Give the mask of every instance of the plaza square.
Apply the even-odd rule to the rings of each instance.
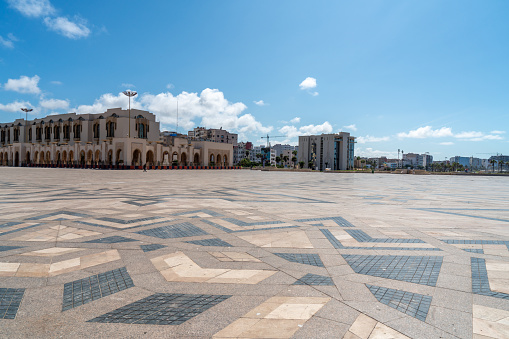
[[[431,175],[265,171],[255,170],[117,170],[1,167],[0,174],[0,337],[58,337],[292,338],[509,338],[509,213],[507,176]]]

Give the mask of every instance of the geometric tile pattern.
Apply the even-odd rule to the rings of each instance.
[[[116,218],[107,217],[95,218],[96,222],[76,221],[76,223],[83,224],[91,226],[102,227],[116,229],[130,229],[139,227],[148,226],[170,222],[177,219],[166,219],[162,217],[153,216],[143,218],[129,219],[125,220]],[[158,221],[152,222],[155,220],[160,220]]]
[[[228,247],[232,247],[232,245],[218,238],[215,238],[211,239],[198,240],[190,241],[186,241],[186,243],[194,244],[204,246],[213,246]]]
[[[280,297],[276,296],[267,300],[214,335],[213,338],[291,338],[303,325],[308,320],[326,304],[332,298],[324,297]]]
[[[417,251],[442,251],[438,248],[414,247],[402,247],[380,246],[365,247],[361,246],[345,246],[334,236],[330,230],[326,229],[319,229],[325,236],[333,246],[334,248],[339,249],[351,249],[374,250],[394,250]],[[417,242],[412,243],[421,243],[420,239],[386,239],[389,240],[420,240]],[[375,239],[378,240],[386,240],[384,239]],[[345,230],[348,232],[349,230]]]
[[[24,295],[25,289],[23,288],[16,289],[10,288],[0,288],[0,319],[14,319],[16,316],[19,307]]]
[[[472,284],[472,293],[488,296],[504,299],[509,299],[509,294],[499,292],[495,292],[491,290],[489,282],[485,259],[483,259],[472,257],[471,260]]]
[[[277,226],[261,228],[255,226],[258,225],[264,225],[271,224],[275,225],[282,224],[281,222],[273,223],[262,223],[264,224],[257,223],[253,223],[254,226],[248,226],[252,228],[248,228],[244,229],[242,226],[239,226],[222,219],[218,220],[215,222],[205,219],[201,219],[201,222],[206,223],[219,229],[227,233],[232,233],[247,232],[267,230],[274,230],[281,229],[296,228],[300,226]],[[218,222],[229,225],[228,227],[218,224]]]
[[[436,284],[442,263],[444,257],[438,256],[403,256],[381,255],[347,255],[343,254],[342,256],[356,273],[361,274],[403,281],[430,286],[436,286]]]
[[[308,237],[304,231],[299,230],[295,231],[291,230],[292,231],[280,232],[263,232],[245,235],[238,237],[259,247],[281,248],[285,247],[294,248],[314,248]]]
[[[343,337],[343,339],[366,339],[370,338],[391,339],[410,339],[410,338],[395,330],[371,318],[366,315],[361,313],[350,327],[346,334]]]
[[[285,222],[279,221],[268,221],[264,222],[260,221],[256,222],[246,222],[233,218],[223,218],[223,220],[238,226],[245,227],[261,225],[281,224]]]
[[[294,281],[293,285],[315,285],[328,286],[332,286],[334,285],[333,281],[330,277],[324,276],[309,273],[299,279],[295,282]]]
[[[303,222],[308,223],[306,222],[322,221],[326,221],[330,220],[334,222],[336,224],[343,227],[355,227],[355,226],[343,218],[338,216],[339,217],[329,217],[319,218],[299,219],[294,221],[299,222]],[[318,223],[320,224],[314,224],[312,225],[319,226],[325,226],[325,225]]]
[[[224,269],[208,268],[204,268],[195,263],[194,261],[182,252],[178,252],[150,259],[153,264],[160,272],[167,281],[206,283],[245,284],[257,284],[276,273],[276,271],[272,270]]]
[[[201,209],[199,210],[194,210],[185,212],[181,212],[172,214],[173,216],[177,216],[194,215],[205,217],[209,216],[216,217],[220,217],[223,215],[222,214],[206,209]]]
[[[397,310],[422,321],[425,321],[429,310],[432,299],[432,297],[420,294],[382,287],[365,284],[378,301]]]
[[[38,263],[29,263],[9,262],[11,263],[0,262],[0,276],[15,277],[50,277],[62,274],[81,270],[102,264],[120,260],[120,256],[117,250],[108,250],[104,252],[96,253],[74,258],[61,261],[54,261],[50,264]]]
[[[261,262],[260,260],[247,253],[243,252],[209,252],[209,255],[210,254],[220,261],[235,262]]]
[[[171,225],[135,232],[143,235],[155,237],[163,239],[176,238],[196,236],[207,235],[208,233],[188,222]]]
[[[488,244],[500,244],[504,245],[509,244],[509,241],[495,240],[464,240],[444,239],[439,239],[443,242],[449,244],[482,244],[480,245]]]
[[[67,283],[64,286],[62,312],[70,309],[118,292],[134,286],[133,282],[125,267],[102,273],[86,278]]]
[[[468,248],[464,248],[463,251],[467,252],[480,254],[484,254],[484,250],[482,249],[476,249]]]
[[[381,238],[373,238],[365,233],[364,231],[360,230],[356,230],[346,229],[348,230],[344,230],[349,234],[356,240],[359,242],[368,242],[391,243],[423,243],[425,242],[419,239],[403,239]]]
[[[35,223],[35,224],[19,222],[6,222],[8,223],[1,224],[0,227],[3,231],[0,235],[1,236],[31,228],[44,224],[42,223]]]
[[[157,293],[88,321],[91,322],[108,323],[144,324],[159,325],[179,325],[225,300],[232,296],[228,295],[174,294]]]
[[[57,211],[50,213],[36,216],[26,219],[29,220],[39,220],[43,219],[55,221],[70,220],[78,218],[90,217],[86,214],[69,211]]]
[[[324,267],[324,265],[320,258],[318,254],[312,254],[292,253],[272,253],[288,261],[303,264],[315,266],[320,267]]]
[[[121,236],[110,236],[112,237],[108,237],[96,239],[84,242],[85,243],[108,243],[108,244],[124,242],[129,242],[138,241],[133,239],[123,237]]]
[[[155,244],[149,244],[145,245],[140,245],[140,247],[143,251],[144,252],[148,252],[160,249],[166,247],[165,245]]]
[[[15,238],[11,239],[17,241],[32,241],[36,242],[59,241],[64,241],[78,239],[83,237],[87,237],[95,235],[99,235],[103,233],[91,231],[84,229],[80,229],[72,227],[61,225],[56,225],[46,229],[40,229],[36,231],[24,234]]]
[[[7,251],[20,248],[24,248],[21,246],[0,246],[0,252]]]

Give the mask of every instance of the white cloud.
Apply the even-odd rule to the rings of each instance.
[[[433,130],[431,126],[424,126],[426,127],[421,127],[415,130],[412,130],[407,133],[402,132],[397,134],[398,137],[403,138],[415,138],[444,137],[453,136],[451,128],[445,127],[438,129]]]
[[[481,132],[472,131],[468,132],[462,132],[454,135],[455,138],[465,139],[472,138],[478,138],[483,136],[483,133]]]
[[[41,92],[38,86],[38,81],[39,83],[40,77],[36,75],[31,78],[26,76],[22,76],[18,79],[8,79],[7,83],[4,84],[4,89],[14,91],[21,93],[32,93],[37,94]]]
[[[123,83],[122,82],[121,87],[128,88],[134,88],[137,87],[133,84],[129,83]]]
[[[14,44],[12,39],[6,38],[2,38],[4,37],[0,36],[0,45],[1,45],[6,48],[12,49],[14,48]]]
[[[444,146],[454,145],[454,142],[441,142],[440,145],[446,145]]]
[[[477,137],[473,138],[467,140],[470,141],[477,141],[494,140],[501,140],[505,139],[501,136],[499,135],[484,135],[482,136]]]
[[[258,100],[260,101],[253,101],[256,105],[260,106],[264,106],[269,105],[262,100]]]
[[[53,99],[50,99],[46,100],[41,100],[39,104],[41,107],[50,110],[67,110],[69,107],[69,101],[65,100]]]
[[[283,134],[288,138],[295,138],[299,136],[309,135],[324,134],[332,133],[333,128],[329,122],[325,121],[322,125],[312,125],[303,126],[297,129],[297,127],[288,125],[284,126],[278,130]]]
[[[61,85],[64,84],[60,81],[51,81],[50,83],[54,85]]]
[[[491,130],[490,134],[504,134],[507,132],[503,131],[496,130],[492,131]]]
[[[302,81],[299,85],[300,89],[303,90],[312,89],[317,87],[317,83],[315,78],[309,77],[306,78],[306,79]]]
[[[30,102],[24,101],[14,101],[14,102],[6,104],[1,104],[0,102],[0,111],[13,112],[20,112],[21,107],[22,108],[33,108],[33,107]]]
[[[77,39],[87,37],[90,33],[90,29],[86,25],[86,20],[76,17],[75,18],[75,22],[71,21],[65,17],[59,17],[53,18],[48,17],[44,18],[44,22],[48,28],[66,37],[73,39]]]
[[[382,137],[376,137],[368,135],[364,136],[366,137],[361,136],[356,138],[357,143],[362,144],[370,142],[382,142],[389,141],[389,137],[388,136]]]
[[[55,9],[48,0],[7,0],[10,6],[18,11],[25,16],[34,18],[51,15],[55,13]]]
[[[355,124],[350,124],[352,125],[343,126],[344,129],[353,131],[357,131],[357,128]]]
[[[290,123],[295,124],[300,123],[301,119],[300,117],[296,117],[290,120]]]
[[[397,158],[397,152],[391,151],[386,151],[376,150],[372,148],[368,148],[356,147],[355,150],[355,156],[368,157],[368,158],[375,157],[384,157],[384,156],[388,158]]]
[[[166,85],[166,88],[169,89],[173,89],[175,86],[172,84],[170,83]]]
[[[157,94],[144,93],[138,97],[131,98],[131,108],[142,109],[156,114],[164,128],[174,129],[176,124],[177,106],[178,100],[179,114],[179,129],[190,129],[198,125],[210,128],[220,128],[239,133],[239,140],[245,138],[247,134],[256,132],[263,133],[268,133],[273,130],[273,126],[264,126],[251,115],[244,113],[248,106],[240,102],[234,103],[229,102],[221,91],[207,88],[200,93],[193,93],[183,92],[175,96],[169,92],[165,92]],[[115,95],[109,94],[104,94],[91,105],[82,105],[74,109],[78,113],[94,113],[103,112],[110,108],[119,107],[128,108],[128,98],[121,93]]]

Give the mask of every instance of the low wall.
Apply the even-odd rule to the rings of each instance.
[[[112,165],[83,165],[73,164],[75,165],[67,164],[29,164],[22,167],[52,168],[65,168],[88,169],[117,170],[139,170],[143,169],[143,166]],[[200,170],[229,169],[241,169],[241,166],[230,166],[222,167],[218,166],[211,167],[213,166],[146,166],[147,170],[193,170],[191,169]]]

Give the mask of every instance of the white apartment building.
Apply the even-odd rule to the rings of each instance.
[[[238,135],[234,133],[231,133],[227,131],[222,129],[222,127],[219,129],[208,129],[204,127],[197,127],[192,130],[188,132],[188,136],[196,140],[203,140],[216,142],[221,143],[227,143],[237,145],[238,141]]]

